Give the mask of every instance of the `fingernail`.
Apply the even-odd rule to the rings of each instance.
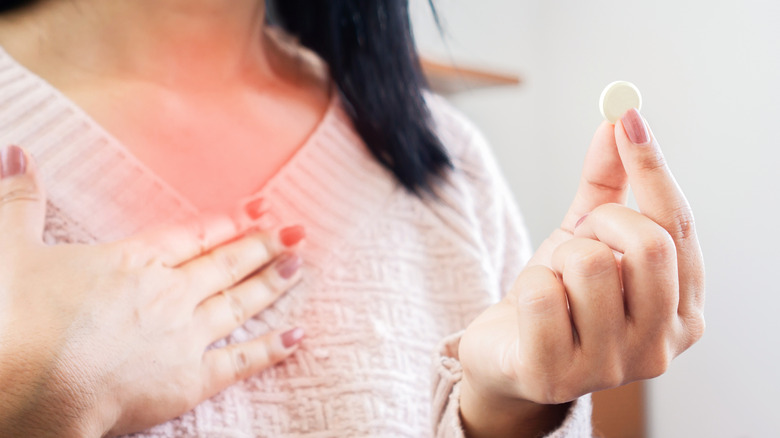
[[[633,144],[639,145],[643,145],[650,142],[650,136],[645,123],[638,110],[634,108],[632,108],[625,113],[621,119],[626,133]]]
[[[581,217],[576,223],[574,227],[575,228],[579,227],[585,220],[588,217],[589,213]]]
[[[292,253],[281,254],[275,263],[275,268],[279,274],[284,279],[290,279],[298,270],[302,264],[302,258],[298,254]]]
[[[289,247],[293,246],[301,241],[305,236],[305,230],[303,226],[299,225],[283,228],[279,233],[280,240],[284,246]]]
[[[15,145],[11,145],[0,150],[0,178],[10,177],[22,174],[26,172],[27,162],[25,155],[21,148]]]
[[[253,220],[257,220],[263,216],[264,214],[268,212],[268,204],[264,198],[258,198],[246,204],[245,211],[249,217]]]
[[[296,344],[300,342],[304,335],[304,331],[301,327],[297,327],[281,334],[281,340],[284,348],[290,348]]]

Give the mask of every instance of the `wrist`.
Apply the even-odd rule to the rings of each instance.
[[[102,433],[101,423],[90,406],[94,406],[80,389],[67,384],[58,370],[54,360],[47,350],[35,348],[10,348],[0,353],[0,379],[3,383],[3,390],[0,394],[0,429],[4,436],[69,437],[100,437]]]
[[[98,418],[86,411],[84,406],[79,406],[68,398],[67,394],[54,394],[46,390],[44,386],[36,382],[24,387],[17,385],[13,388],[13,392],[8,392],[0,396],[0,430],[3,431],[3,436],[22,437],[30,436],[41,437],[73,438],[98,437],[102,436],[104,428]]]
[[[558,405],[542,405],[527,400],[493,395],[479,391],[464,375],[460,389],[460,408],[461,420],[467,437],[471,438],[532,437],[542,436],[560,426],[565,418],[571,403],[566,403]]]

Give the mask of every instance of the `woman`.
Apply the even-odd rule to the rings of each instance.
[[[485,143],[474,128],[440,99],[423,94],[404,1],[258,1],[156,1],[40,0],[9,6],[0,25],[1,142],[25,147],[6,147],[0,156],[2,240],[0,278],[3,395],[0,428],[12,436],[102,436],[144,431],[141,436],[538,436],[589,435],[589,392],[663,374],[669,362],[703,335],[703,266],[689,207],[665,165],[657,144],[639,113],[632,109],[616,125],[601,124],[594,137],[575,200],[561,225],[531,258],[520,217]],[[268,21],[278,23],[326,62],[269,29]],[[630,182],[642,213],[622,206]]]

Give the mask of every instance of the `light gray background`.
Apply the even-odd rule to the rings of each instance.
[[[436,0],[448,37],[445,49],[423,0],[412,0],[415,32],[422,52],[434,57],[516,71],[526,80],[521,87],[477,90],[452,97],[452,101],[480,127],[491,142],[523,210],[536,245],[558,224],[574,193],[587,144],[601,119],[597,104],[602,87],[616,79],[633,81],[644,96],[644,112],[693,208],[707,267],[707,332],[701,342],[676,360],[667,374],[650,382],[650,437],[780,437],[780,426],[775,419],[780,403],[779,353],[780,297],[776,277],[780,271],[780,207],[777,194],[780,184],[780,3],[775,0],[648,0],[644,2],[624,0]]]

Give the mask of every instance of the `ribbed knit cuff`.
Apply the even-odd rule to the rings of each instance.
[[[464,331],[460,331],[443,339],[435,350],[434,357],[432,409],[434,432],[435,438],[466,438],[460,418],[459,406],[460,389],[463,372],[458,356],[458,346]],[[589,393],[573,402],[566,417],[559,427],[544,438],[583,438],[592,436],[592,427],[591,422],[592,406],[591,397]]]
[[[434,354],[432,410],[434,430],[434,436],[438,438],[459,438],[464,437],[464,432],[460,421],[459,408],[460,384],[462,379],[463,371],[458,358],[458,346],[464,331],[460,331],[443,339],[437,347]]]

